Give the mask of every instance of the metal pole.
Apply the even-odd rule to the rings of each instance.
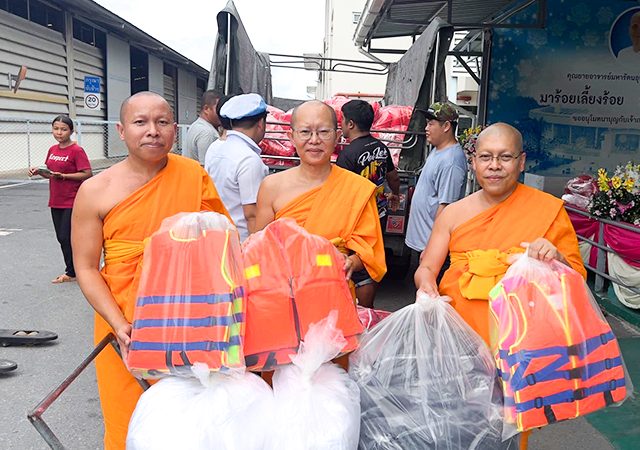
[[[438,76],[438,69],[439,69],[438,65],[439,49],[440,35],[440,31],[438,31],[436,37],[435,47],[434,60],[434,66],[433,64],[434,69],[432,75],[432,80],[430,104],[434,103],[435,101],[436,84]]]
[[[27,135],[27,150],[28,168],[32,168],[31,155],[31,150],[30,129],[30,121],[28,120],[26,121]]]
[[[225,83],[225,90],[224,88],[225,95],[229,95],[230,85],[230,75],[231,53],[231,14],[227,12],[227,39],[226,60]]]
[[[604,273],[605,271],[605,267],[606,251],[598,246],[597,255],[597,261],[596,265],[599,272]],[[595,291],[601,294],[604,290],[604,286],[605,278],[600,275],[596,273],[595,284]],[[600,244],[604,244],[604,223],[599,221],[598,226],[598,241]]]
[[[76,128],[77,142],[80,147],[82,147],[82,125],[80,121],[76,120]]]

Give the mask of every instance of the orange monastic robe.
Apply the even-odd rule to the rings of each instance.
[[[508,254],[525,251],[519,246],[523,242],[530,242],[542,236],[553,243],[575,270],[585,276],[586,274],[579,251],[577,239],[574,229],[560,199],[530,187],[519,184],[515,191],[503,202],[483,212],[454,229],[451,235],[449,248],[451,259],[451,266],[442,278],[439,288],[440,294],[452,297],[452,305],[461,316],[485,341],[489,345],[489,325],[488,292],[504,275],[509,266],[506,261]]]
[[[322,236],[332,241],[338,248],[351,250],[359,256],[372,279],[379,282],[386,272],[385,252],[375,195],[375,185],[368,180],[356,174],[336,166],[332,166],[331,173],[324,184],[310,190],[289,202],[276,213],[276,219],[287,217],[295,219],[297,223],[311,233]]]
[[[167,165],[151,180],[117,205],[108,213],[103,222],[104,254],[105,264],[101,272],[112,294],[128,321],[132,321],[144,246],[143,241],[158,229],[163,219],[181,212],[195,212],[203,210],[215,211],[229,216],[208,174],[193,160],[170,154]],[[96,359],[97,380],[105,424],[104,449],[124,449],[129,421],[142,390],[114,350],[109,346]],[[96,313],[94,338],[96,343],[112,330],[110,326]]]

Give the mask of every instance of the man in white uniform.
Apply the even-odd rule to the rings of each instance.
[[[205,168],[211,177],[223,202],[235,223],[240,235],[241,242],[245,240],[255,229],[256,202],[258,190],[261,182],[268,173],[268,169],[260,157],[261,150],[258,144],[265,136],[267,110],[265,102],[260,95],[252,93],[234,96],[225,103],[220,109],[220,116],[229,120],[231,127],[223,144],[212,148],[207,153]]]

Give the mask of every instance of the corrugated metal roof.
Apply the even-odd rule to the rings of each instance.
[[[379,38],[403,36],[420,35],[432,20],[437,17],[448,21],[449,9],[447,0],[385,0],[377,12],[365,10],[360,22],[371,21],[371,17],[365,17],[368,13],[376,14],[371,27],[358,27],[354,40],[358,44]],[[452,0],[452,15],[451,20],[452,24],[473,23],[477,24],[487,22],[509,5],[515,3],[514,0]]]

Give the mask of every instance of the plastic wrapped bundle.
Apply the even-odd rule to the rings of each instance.
[[[201,450],[219,449],[238,450],[258,450],[263,448],[272,428],[273,406],[273,394],[268,385],[259,377],[241,370],[228,373],[210,373],[207,367],[196,364],[193,369],[195,378],[167,377],[150,387],[140,398],[130,422],[127,439],[127,450],[174,450],[178,449]]]
[[[489,450],[518,448],[515,439],[502,442],[502,429],[503,425],[501,393],[495,375],[495,366],[488,349],[482,340],[460,317],[447,302],[447,298],[431,298],[420,292],[415,303],[395,312],[362,337],[360,348],[350,356],[349,374],[359,385],[361,396],[361,430],[359,448],[364,450],[401,449],[478,449]]]
[[[358,344],[358,337],[363,331],[344,273],[344,257],[327,239],[307,232],[292,219],[280,219],[271,223],[263,230],[250,236],[243,244],[243,253],[247,283],[247,324],[244,345],[245,360],[248,370],[273,370],[277,365],[289,364],[310,324],[318,322],[324,318],[333,310],[338,311],[338,327],[346,338],[345,347],[340,351],[347,352],[354,350]]]
[[[265,138],[259,144],[263,155],[286,156],[290,157],[295,155],[295,149],[288,139],[286,132],[290,129],[290,125],[284,125],[284,123],[288,123],[290,119],[283,111],[269,105],[267,108],[268,113]],[[268,159],[266,163],[272,165],[282,165],[289,161],[285,161],[274,159]]]
[[[360,424],[360,396],[358,387],[343,369],[328,361],[337,356],[346,343],[341,331],[336,328],[337,311],[332,311],[327,318],[316,324],[310,326],[298,353],[291,357],[293,364],[276,369],[273,379],[274,398],[276,406],[273,412],[276,421],[269,448],[273,450],[353,450],[357,449]]]
[[[492,323],[492,344],[504,392],[505,420],[509,427],[521,431],[584,415],[613,404],[620,405],[632,391],[631,382],[623,362],[617,340],[580,274],[558,261],[542,262],[523,255],[509,268],[504,277],[490,292],[490,310],[494,319]]]
[[[191,375],[190,367],[197,362],[203,363],[213,371],[245,367],[241,343],[244,332],[244,281],[239,239],[235,228],[225,216],[212,212],[181,213],[164,220],[159,230],[152,235],[145,248],[142,273],[135,306],[130,348],[126,364],[135,376],[151,378],[172,374]]]
[[[372,328],[385,318],[389,316],[392,312],[382,310],[378,310],[370,308],[363,307],[358,305],[357,307],[358,315],[364,327],[368,330]]]
[[[580,175],[569,180],[566,184],[562,198],[565,202],[573,206],[586,210],[593,196],[597,190],[597,185],[593,177],[586,175]]]

